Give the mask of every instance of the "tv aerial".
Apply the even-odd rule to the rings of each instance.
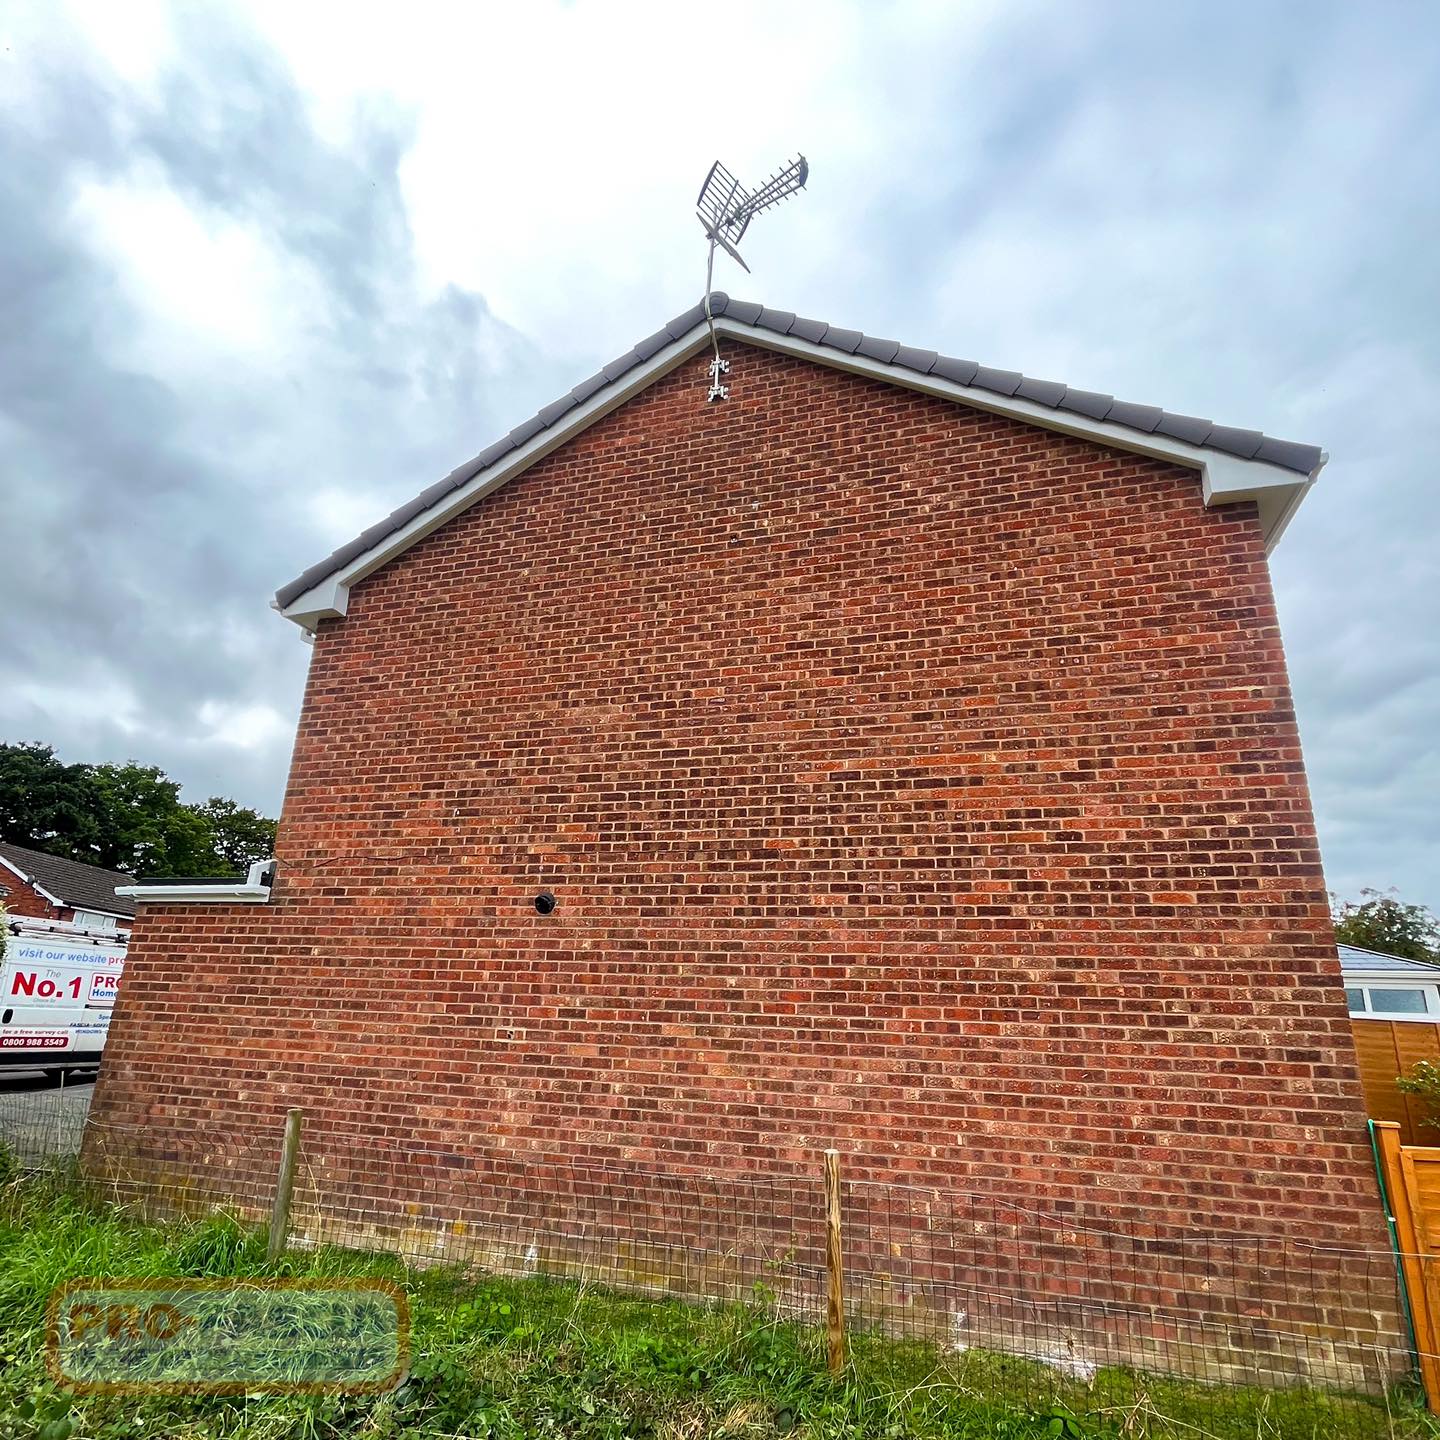
[[[697,199],[697,216],[709,239],[704,305],[714,356],[710,366],[711,383],[707,399],[711,402],[728,398],[728,388],[721,379],[729,370],[729,362],[721,358],[715,332],[710,297],[713,285],[713,270],[716,248],[721,248],[749,274],[749,268],[737,247],[754,217],[795,194],[805,186],[809,171],[807,159],[802,155],[788,163],[753,191],[747,190],[717,159],[708,173]]]

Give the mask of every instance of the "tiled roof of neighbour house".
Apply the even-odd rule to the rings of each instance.
[[[1318,446],[1271,438],[1255,430],[1238,429],[1097,393],[899,344],[715,292],[711,297],[711,315],[724,323],[724,335],[751,332],[761,344],[764,336],[785,337],[814,348],[817,358],[826,351],[871,362],[903,384],[907,377],[927,377],[1034,407],[1032,422],[1044,426],[1046,412],[1053,412],[1055,428],[1063,428],[1063,420],[1097,422],[1139,435],[1155,437],[1288,472],[1294,477],[1312,478],[1326,458]],[[563,424],[568,413],[620,383],[666,348],[706,326],[703,301],[679,316],[462,465],[283,587],[275,595],[276,608],[283,610],[308,591],[448,499],[551,427]]]
[[[1337,948],[1340,956],[1342,973],[1363,971],[1392,973],[1398,976],[1422,976],[1433,980],[1440,976],[1440,964],[1408,959],[1345,944],[1339,944]]]
[[[0,842],[0,857],[29,881],[65,907],[132,917],[136,914],[134,901],[114,894],[116,886],[133,884],[133,876],[5,842]],[[0,884],[4,881],[6,870],[0,866]]]

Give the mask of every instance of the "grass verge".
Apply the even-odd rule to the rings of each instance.
[[[95,1203],[63,1175],[11,1179],[0,1188],[0,1435],[38,1440],[145,1437],[330,1440],[341,1435],[388,1440],[554,1436],[590,1440],[703,1437],[852,1437],[856,1440],[983,1436],[1043,1440],[1088,1436],[1308,1440],[1323,1436],[1415,1440],[1440,1434],[1406,1386],[1381,1399],[1209,1386],[1111,1368],[1081,1382],[1035,1362],[974,1350],[959,1354],[871,1335],[856,1336],[849,1370],[839,1381],[826,1375],[819,1335],[775,1319],[762,1305],[713,1307],[631,1297],[539,1277],[511,1280],[409,1268],[395,1258],[326,1248],[266,1264],[263,1238],[226,1218],[156,1225]],[[45,1301],[52,1288],[73,1277],[380,1276],[402,1285],[410,1297],[414,1328],[411,1375],[398,1391],[381,1397],[70,1397],[46,1381],[43,1359]]]

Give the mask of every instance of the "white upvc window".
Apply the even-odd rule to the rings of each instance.
[[[1350,1016],[1356,1018],[1440,1023],[1440,984],[1399,981],[1367,981],[1346,985],[1346,993]]]
[[[76,909],[74,913],[74,923],[90,929],[105,930],[116,928],[117,922],[116,916]]]

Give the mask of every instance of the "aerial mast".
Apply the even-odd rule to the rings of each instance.
[[[704,305],[714,356],[709,369],[711,381],[707,399],[711,402],[728,398],[728,386],[722,383],[722,377],[729,372],[729,363],[720,357],[710,301],[716,247],[722,248],[749,273],[749,268],[737,248],[754,216],[797,193],[805,186],[809,172],[808,161],[801,155],[780,169],[753,191],[747,190],[717,159],[708,173],[697,200],[697,216],[709,239]]]

